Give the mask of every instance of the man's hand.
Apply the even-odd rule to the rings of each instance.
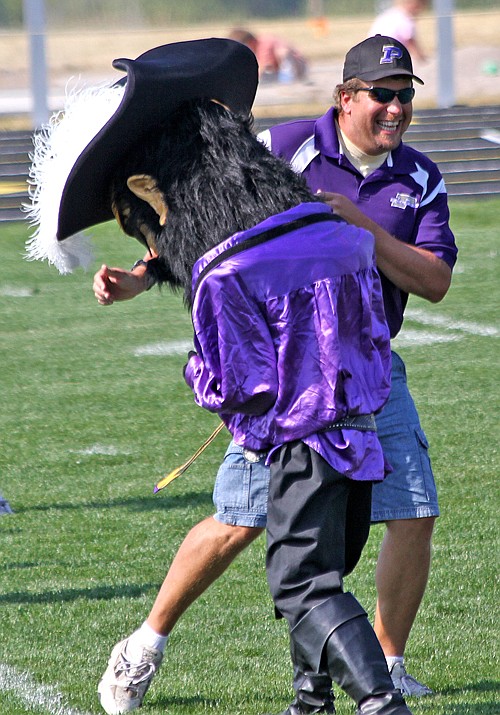
[[[349,223],[363,228],[367,222],[367,217],[355,206],[353,202],[343,195],[338,193],[318,191],[317,196],[329,206],[331,207],[334,213]]]
[[[96,273],[94,277],[93,286],[94,293],[97,300],[101,305],[111,305],[116,301],[122,301],[132,299],[147,289],[146,266],[138,266],[133,272],[118,268],[111,268],[106,265],[102,265],[100,269]]]
[[[451,268],[442,260],[429,251],[410,244],[406,244],[391,235],[377,223],[370,219],[347,198],[337,193],[318,191],[317,195],[338,215],[350,224],[366,229],[374,235],[377,266],[397,287],[408,293],[417,295],[434,303],[438,302],[444,298],[451,282]]]

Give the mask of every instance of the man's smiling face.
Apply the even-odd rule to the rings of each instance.
[[[383,104],[372,98],[369,92],[363,91],[355,91],[351,93],[342,93],[342,111],[339,116],[339,123],[342,130],[349,140],[359,149],[369,155],[375,156],[395,149],[399,144],[412,119],[412,101],[402,104],[397,96],[392,101]],[[368,83],[359,83],[363,87],[381,87],[392,90],[399,90],[413,86],[410,78],[389,77]]]

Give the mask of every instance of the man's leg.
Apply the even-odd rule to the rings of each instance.
[[[372,497],[372,522],[385,522],[387,528],[382,544],[376,570],[376,581],[378,597],[374,627],[388,661],[394,683],[407,695],[420,696],[433,692],[407,674],[404,662],[405,647],[425,591],[430,569],[432,535],[435,519],[439,514],[436,488],[428,453],[428,443],[420,424],[418,414],[408,389],[404,364],[397,354],[393,353],[392,382],[389,401],[377,417],[378,433],[385,457],[394,470],[382,483],[374,486]]]
[[[431,557],[431,540],[435,518],[430,518],[389,521],[378,559],[375,577],[378,597],[375,618],[374,628],[386,656],[396,656],[404,654],[408,638],[424,594],[429,574]]]
[[[182,614],[227,568],[241,551],[263,532],[262,528],[235,526],[221,523],[211,516],[196,525],[187,535],[178,550],[164,580],[147,620],[150,627],[157,633],[165,636],[169,634]]]
[[[238,554],[263,531],[266,519],[269,473],[262,456],[246,452],[231,443],[218,473],[214,490],[214,500],[217,510],[215,517],[209,517],[192,528],[181,545],[164,580],[148,618],[139,629],[114,647],[105,672],[98,686],[100,703],[108,715],[115,715],[132,711],[141,706],[145,695],[161,663],[168,635],[178,620],[186,610],[226,569]]]

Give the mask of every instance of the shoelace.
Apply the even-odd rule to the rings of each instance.
[[[127,681],[127,689],[137,690],[141,683],[146,682],[154,675],[155,669],[155,664],[150,661],[143,661],[137,664],[132,663],[126,660],[122,653],[120,661],[115,668],[115,673],[117,680],[122,674]],[[123,687],[122,682],[119,686]]]
[[[427,693],[433,692],[429,688],[421,683],[415,678],[406,673],[401,676],[401,683],[404,688],[404,692],[411,695],[415,691],[419,691]]]

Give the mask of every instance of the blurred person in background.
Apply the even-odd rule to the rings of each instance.
[[[375,19],[368,33],[368,37],[379,34],[391,37],[404,44],[414,59],[422,61],[426,61],[427,57],[420,44],[417,39],[416,24],[416,19],[428,6],[428,0],[393,0],[392,6],[380,13]]]
[[[307,72],[307,62],[301,53],[294,47],[278,38],[266,35],[256,36],[247,30],[236,28],[230,34],[229,38],[240,42],[250,48],[256,56],[259,68],[259,78],[261,82],[275,82],[287,83],[305,79]]]

